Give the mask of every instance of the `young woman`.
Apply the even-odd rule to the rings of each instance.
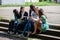
[[[31,34],[36,34],[37,28],[40,32],[41,30],[39,28],[39,12],[38,8],[35,8],[35,15],[36,13],[35,18],[32,17],[33,22],[34,20],[34,32]]]
[[[14,32],[15,35],[17,33],[19,28],[20,28],[21,31],[24,25],[24,27],[27,21],[28,13],[25,11],[25,8],[23,7],[20,8],[19,16],[20,15],[20,20],[23,20],[22,21],[18,23],[18,25],[16,27]],[[21,26],[22,26],[22,27]],[[21,27],[21,28],[20,27]]]
[[[9,23],[8,33],[12,33],[14,27],[17,25],[19,17],[18,11],[15,9],[13,10],[14,16],[14,20],[11,20]]]
[[[38,26],[38,22],[39,18],[38,8],[34,8],[36,7],[34,5],[30,5],[30,14],[29,12],[30,16],[30,23],[33,24],[32,27],[34,25],[33,29],[34,27],[34,30],[32,34],[35,34]],[[39,28],[39,30],[40,30],[40,29]]]
[[[45,31],[50,28],[49,27],[47,20],[47,17],[44,13],[44,11],[45,10],[41,9],[39,11],[40,20],[42,21],[41,25],[40,29],[41,27],[42,32],[47,32]]]

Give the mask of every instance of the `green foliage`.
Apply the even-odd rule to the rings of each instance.
[[[0,16],[0,21],[3,17]]]
[[[8,5],[10,4],[6,5],[0,5],[0,7],[17,7],[24,6],[28,6],[32,4],[34,4],[36,6],[60,6],[60,3],[49,2],[45,2],[43,1],[41,2],[26,2],[25,4],[21,5],[22,4],[18,4],[12,5],[14,4]]]

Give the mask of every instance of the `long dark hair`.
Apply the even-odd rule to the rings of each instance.
[[[46,18],[48,17],[44,14],[44,11],[41,7],[39,11],[39,16],[42,17],[40,16],[45,15],[46,17]]]
[[[35,11],[35,6],[34,5],[30,5],[30,9],[32,9],[32,11]]]
[[[31,12],[34,11],[35,13],[35,6],[34,5],[30,5],[29,15],[31,16]],[[32,10],[31,11],[31,9],[32,9]]]
[[[17,9],[14,9],[13,12],[15,16],[19,19],[20,18],[18,13]]]
[[[22,9],[25,7],[21,6],[19,14],[20,13],[22,13]]]

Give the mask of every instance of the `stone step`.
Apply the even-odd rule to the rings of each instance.
[[[36,35],[31,34],[30,37],[35,38],[47,40],[60,40],[60,37],[50,35],[44,34],[34,34]]]
[[[8,27],[9,23],[5,22],[0,22],[0,26],[4,27]]]
[[[60,30],[60,25],[51,25],[50,23],[49,28],[53,29],[57,29]],[[0,22],[0,26],[4,27],[8,27],[8,24],[10,23],[4,22]]]
[[[0,31],[2,31],[7,32],[8,30],[8,28],[4,27],[0,27]]]
[[[56,36],[60,37],[59,33],[60,35],[60,30],[53,29],[49,29],[49,30],[46,31],[48,32],[42,33],[40,34],[46,34]],[[4,27],[0,27],[0,31],[8,32],[6,31],[8,31],[8,28]]]
[[[55,24],[49,23],[49,27],[52,29],[59,29],[60,31],[60,24]]]
[[[6,32],[0,31],[0,40],[28,40],[28,38],[21,38],[16,36],[10,35]]]
[[[43,34],[33,34],[35,35],[31,34],[30,34],[29,38],[34,38],[44,40],[60,40],[60,37],[54,36]],[[0,32],[0,35],[1,34],[13,37],[18,38],[20,38],[20,36],[16,35],[10,35],[5,32],[1,32],[3,33]]]
[[[0,22],[9,22],[9,20],[7,19],[1,19]]]

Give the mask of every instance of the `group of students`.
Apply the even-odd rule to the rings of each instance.
[[[9,23],[9,27],[8,32],[9,34],[12,30],[14,33],[14,34],[18,33],[19,27],[21,31],[22,28],[22,35],[23,33],[23,36],[26,31],[27,30],[29,32],[31,32],[32,27],[34,29],[32,33],[32,34],[36,34],[37,28],[39,31],[39,33],[44,32],[48,31],[46,30],[50,28],[49,27],[47,20],[47,16],[44,14],[44,10],[40,8],[39,10],[39,8],[34,6],[35,5],[30,5],[30,7],[29,14],[26,10],[25,12],[25,7],[22,6],[20,9],[20,12],[19,12],[15,9],[13,10],[14,16],[15,20],[14,18],[15,21],[10,21]],[[13,28],[13,26],[14,26],[14,27]],[[23,26],[25,27],[22,27]]]

